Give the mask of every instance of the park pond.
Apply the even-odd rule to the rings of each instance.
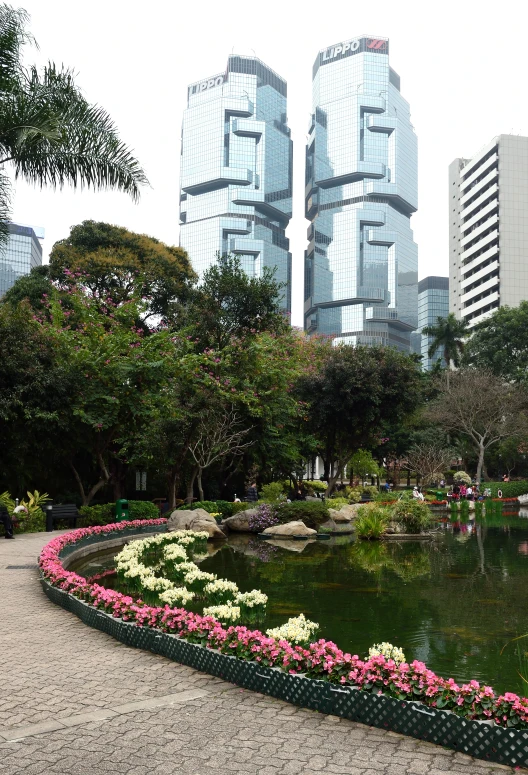
[[[201,569],[237,583],[241,592],[257,588],[269,595],[265,618],[258,625],[261,630],[280,625],[301,612],[320,625],[319,636],[336,642],[344,650],[364,656],[372,644],[386,640],[402,648],[408,660],[421,659],[433,672],[463,682],[473,678],[491,685],[498,691],[512,691],[526,696],[528,687],[519,675],[528,669],[528,640],[510,641],[528,632],[528,616],[525,590],[528,577],[528,521],[523,512],[510,515],[490,515],[473,519],[448,516],[439,519],[433,540],[360,541],[351,536],[341,536],[322,541],[268,541],[244,534],[231,534],[227,541],[207,544],[208,556],[199,562]],[[69,567],[92,581],[126,592],[112,573],[115,550],[94,555]]]

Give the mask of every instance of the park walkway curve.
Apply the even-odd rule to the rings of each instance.
[[[281,701],[244,690],[151,653],[130,648],[85,625],[78,618],[47,600],[38,581],[37,556],[51,534],[36,533],[17,536],[15,541],[0,540],[0,595],[1,603],[0,650],[3,666],[0,684],[0,775],[98,775],[118,772],[127,775],[227,775],[232,772],[250,775],[431,775],[488,775],[515,771],[507,767],[490,764],[410,738],[295,707]]]

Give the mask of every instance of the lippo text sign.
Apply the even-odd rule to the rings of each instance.
[[[210,78],[194,84],[189,87],[189,96],[208,90],[215,87],[223,85],[225,81],[225,74],[220,74]]]
[[[388,54],[388,40],[371,38],[356,38],[340,43],[328,48],[320,54],[320,64],[323,65],[344,57],[359,53],[366,52]]]

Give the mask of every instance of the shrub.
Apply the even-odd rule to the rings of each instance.
[[[283,489],[283,484],[280,482],[273,482],[262,486],[261,491],[260,498],[265,502],[272,503],[276,503],[285,500],[285,495]]]
[[[40,508],[31,513],[24,519],[19,522],[19,525],[15,532],[19,533],[42,532],[45,530],[45,514]]]
[[[233,515],[233,506],[236,505],[231,502],[223,500],[217,500],[215,503],[216,507],[215,511],[210,513],[220,513],[222,518],[225,519]]]
[[[303,483],[307,488],[313,490],[314,493],[325,493],[328,486],[327,482],[325,482],[318,480],[304,480]]]
[[[379,492],[377,487],[375,486],[364,486],[362,489],[362,493],[373,498],[375,498]]]
[[[498,490],[501,490],[503,498],[514,498],[528,493],[528,481],[524,480],[519,481],[509,482],[486,482],[481,485],[481,492],[486,488],[491,489],[492,498],[498,497]]]
[[[350,488],[348,495],[349,501],[352,503],[356,503],[360,502],[361,498],[361,494],[362,492],[361,488]]]
[[[242,511],[246,510],[253,507],[254,504],[250,504],[249,502],[238,502],[231,504],[232,506],[232,515],[234,515],[239,512]]]
[[[159,518],[159,510],[155,503],[148,501],[139,501],[134,500],[128,501],[129,505],[129,520],[146,520]]]
[[[261,532],[267,528],[279,523],[279,520],[275,512],[277,510],[270,504],[264,503],[257,506],[256,513],[249,518],[248,524],[251,531]]]
[[[108,503],[89,506],[82,506],[78,509],[82,517],[78,524],[82,527],[110,525],[116,521],[115,510],[115,503]],[[159,510],[155,503],[148,501],[139,501],[134,500],[128,501],[129,507],[129,520],[140,520],[155,519],[159,517]]]
[[[314,501],[293,501],[295,502],[280,504],[276,509],[276,514],[281,524],[292,521],[302,520],[306,526],[314,529],[318,529],[319,525],[324,522],[329,518],[328,508],[330,502]]]
[[[409,499],[405,498],[398,501],[391,509],[391,518],[403,527],[405,532],[417,534],[428,528],[431,523],[431,513],[426,503],[416,499]]]
[[[344,497],[332,497],[326,501],[328,507],[337,510],[341,509],[345,505],[349,505],[349,499]]]
[[[358,537],[368,539],[379,539],[386,529],[390,518],[390,514],[388,508],[374,504],[366,506],[363,506],[358,509],[358,516],[355,523],[356,533]]]
[[[219,510],[216,502],[212,501],[196,501],[190,504],[184,504],[179,507],[178,506],[178,510],[188,510],[203,509],[209,513],[217,513]]]
[[[472,480],[469,474],[464,471],[457,471],[453,477],[455,483],[462,484],[470,485]]]

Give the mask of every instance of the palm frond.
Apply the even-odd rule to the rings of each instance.
[[[34,67],[27,71],[24,87],[0,95],[0,163],[12,162],[16,178],[21,177],[34,184],[62,188],[66,183],[79,188],[116,189],[130,194],[134,200],[138,199],[141,186],[149,183],[136,157],[119,138],[118,130],[107,112],[101,107],[87,102],[76,85],[73,71],[49,63],[40,74]]]
[[[11,195],[12,191],[11,186],[11,182],[8,176],[0,170],[0,257],[1,257],[7,244],[9,232],[8,227],[11,215]]]
[[[3,91],[18,81],[22,74],[21,55],[21,49],[23,45],[29,43],[36,46],[36,42],[30,33],[25,29],[29,19],[28,13],[22,8],[16,9],[4,3],[0,3],[0,91]]]

